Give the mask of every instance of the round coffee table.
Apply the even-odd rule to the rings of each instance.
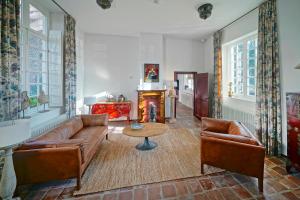
[[[156,146],[157,148],[157,143],[154,142],[149,140],[149,136],[150,137],[161,135],[165,133],[168,129],[168,127],[166,124],[158,123],[144,123],[143,122],[144,128],[136,130],[131,128],[130,126],[125,127],[123,130],[123,134],[133,137],[144,137],[144,143],[136,145],[136,149],[144,151],[154,149]]]

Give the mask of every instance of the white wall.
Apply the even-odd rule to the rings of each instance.
[[[103,97],[107,92],[117,96],[122,94],[134,102],[131,118],[136,119],[137,115],[136,104],[137,98],[137,94],[136,90],[141,81],[143,81],[145,63],[151,63],[160,64],[160,82],[151,84],[143,83],[144,87],[150,89],[161,89],[167,80],[173,80],[174,70],[181,71],[196,71],[200,72],[205,71],[203,68],[204,63],[203,54],[203,45],[198,41],[190,40],[174,39],[164,38],[162,34],[141,33],[140,37],[131,37],[96,34],[85,34],[84,39],[84,81],[83,96],[90,96],[94,95]],[[167,97],[166,102],[166,116],[169,117],[169,100]],[[80,93],[80,87],[77,91]]]
[[[289,0],[288,2],[285,0],[278,0],[277,6],[278,10],[278,19],[280,54],[280,61],[282,86],[282,103],[283,135],[283,154],[287,155],[287,131],[286,100],[285,98],[286,92],[300,92],[300,70],[295,70],[294,67],[300,63],[300,39],[299,35],[300,31],[300,14],[298,11],[300,4],[300,0]],[[223,37],[223,42],[225,43],[251,32],[257,29],[258,25],[258,12],[256,9],[254,12],[224,30]],[[213,48],[212,35],[206,40],[204,52],[212,52],[205,56],[205,65],[209,67],[208,71],[213,70],[213,54],[212,50]],[[248,104],[239,100],[233,100],[232,104],[235,105],[236,109],[242,110],[246,109],[247,111],[251,110],[255,112],[255,104]]]
[[[204,63],[204,45],[200,41],[194,40],[179,39],[175,38],[165,37],[164,41],[165,53],[165,64],[167,69],[166,72],[166,79],[169,80],[173,80],[174,76],[174,71],[186,71],[205,72]]]
[[[299,10],[300,6],[300,0],[288,0],[290,1],[282,0],[278,0],[278,18],[279,34],[280,56],[281,75],[282,85],[282,103],[283,133],[283,146],[284,154],[286,154],[287,142],[287,127],[286,104],[286,96],[285,98],[287,92],[300,92],[300,71],[293,68],[300,63],[300,14]]]
[[[85,43],[84,48],[85,52],[84,57],[85,68],[84,85],[84,96],[90,96],[95,95],[104,97],[106,91],[117,96],[121,94],[125,95],[129,99],[133,101],[133,111],[131,117],[136,118],[137,96],[136,90],[139,83],[140,76],[139,59],[139,39],[135,37],[127,37],[103,35],[85,34]]]

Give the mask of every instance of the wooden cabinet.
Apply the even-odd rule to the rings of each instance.
[[[130,120],[130,114],[132,103],[131,101],[127,101],[125,102],[101,102],[97,103],[92,106],[92,114],[102,114],[106,113],[109,115],[109,119],[114,119],[122,117],[126,117],[129,122]]]
[[[287,138],[288,140],[287,151],[288,157],[286,167],[286,168],[289,173],[293,167],[296,170],[300,171],[300,93],[287,93],[286,99],[287,105],[287,125],[288,131],[287,129],[288,134]]]
[[[201,74],[197,74],[196,73],[194,83],[195,85],[194,90],[195,88],[194,106],[194,114],[197,118],[201,119],[201,117],[208,117],[209,113],[209,85],[208,80],[209,82],[209,77],[208,73],[199,73]]]

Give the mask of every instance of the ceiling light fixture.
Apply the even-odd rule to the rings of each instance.
[[[103,9],[109,9],[110,8],[113,1],[114,0],[96,0],[96,3]]]
[[[198,11],[200,18],[205,20],[209,17],[210,17],[212,12],[213,6],[212,4],[208,3],[201,5],[198,9]]]

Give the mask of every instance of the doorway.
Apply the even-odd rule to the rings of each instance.
[[[184,106],[189,107],[193,110],[193,115],[201,120],[201,117],[208,117],[209,113],[209,77],[208,73],[186,72],[178,72],[174,71],[174,79],[177,83],[177,87],[175,88],[176,92],[175,106],[174,113],[175,119],[177,114],[177,110],[179,103]]]
[[[191,115],[194,115],[194,111],[195,105],[194,106],[195,89],[194,91],[195,85],[194,81],[197,73],[198,72],[179,71],[175,71],[174,74],[174,81],[178,82],[177,83],[177,87],[175,88],[177,97],[175,100],[175,104],[174,115],[176,119],[178,104],[180,104],[187,107],[192,109],[193,110],[193,114]]]

